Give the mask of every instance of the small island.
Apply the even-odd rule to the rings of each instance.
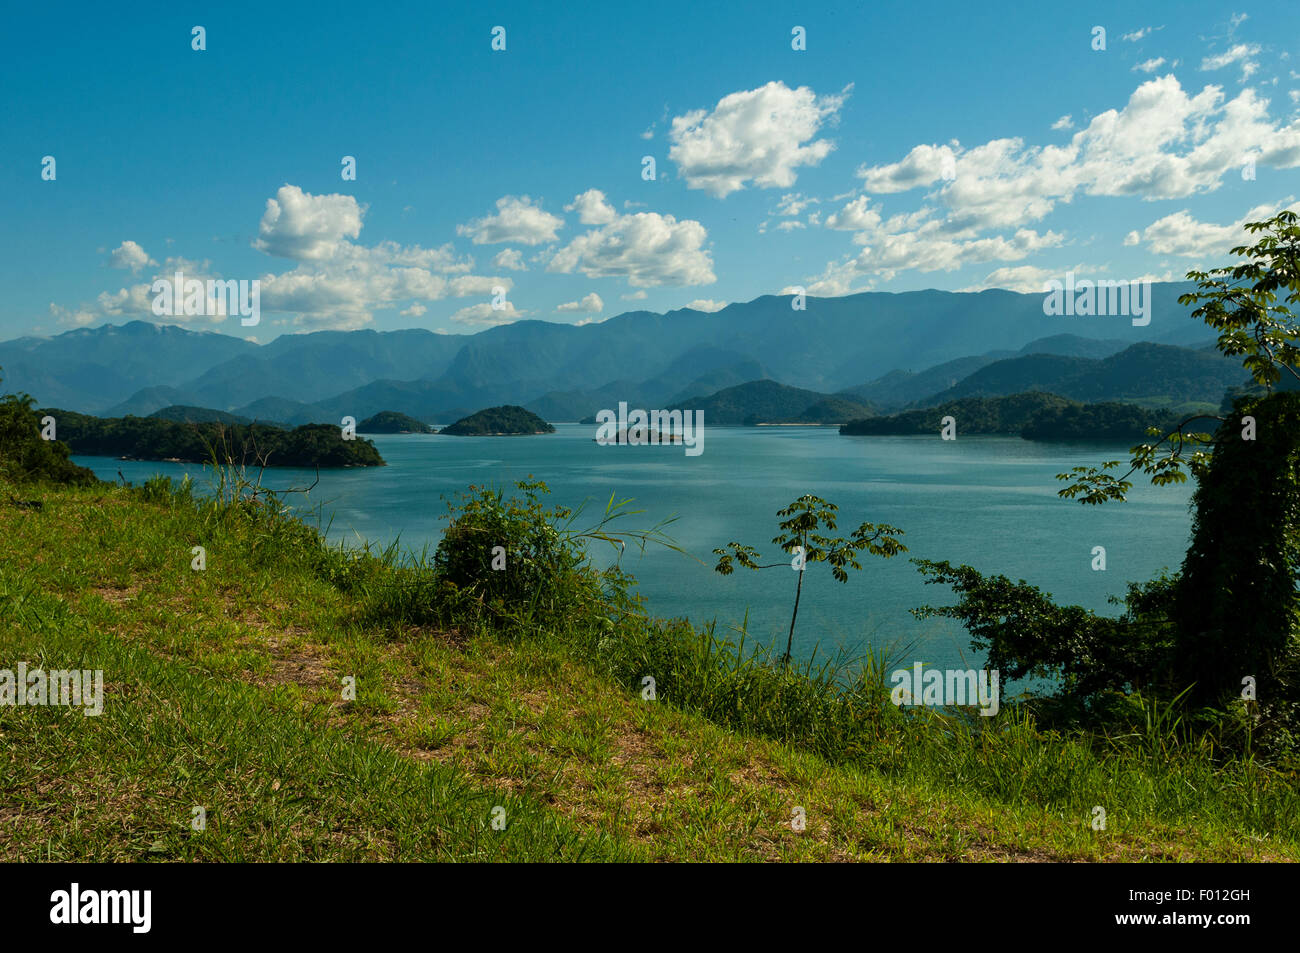
[[[358,424],[356,433],[377,434],[429,434],[436,433],[436,429],[413,417],[394,411],[381,411]]]
[[[481,410],[442,429],[440,433],[445,435],[472,436],[526,435],[554,433],[555,428],[534,413],[518,406],[506,405]]]
[[[328,424],[311,424],[289,429],[267,424],[225,424],[218,421],[186,423],[150,417],[102,418],[59,409],[38,410],[38,414],[55,418],[57,440],[67,445],[74,455],[117,457],[121,459],[206,464],[216,461],[265,467],[334,468],[385,466],[385,462],[370,440],[344,439],[341,427]]]

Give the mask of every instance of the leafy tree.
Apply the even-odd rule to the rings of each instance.
[[[796,561],[759,565],[760,555],[754,548],[732,541],[727,547],[713,550],[720,558],[715,568],[718,573],[729,576],[734,570],[733,562],[754,570],[795,566],[798,570],[798,579],[786,650],[782,658],[785,665],[789,662],[806,563],[824,561],[830,565],[835,579],[844,584],[848,579],[847,567],[862,570],[856,556],[863,551],[888,558],[908,549],[894,537],[903,535],[903,531],[890,525],[864,522],[847,538],[823,536],[819,529],[835,530],[837,506],[813,495],[806,494],[778,512],[776,516],[784,518],[778,525],[783,532],[771,541],[784,551],[796,554]]]
[[[1118,619],[1100,616],[1080,606],[1058,606],[1049,595],[1022,579],[1015,583],[1003,575],[986,577],[968,565],[954,566],[946,561],[915,560],[927,584],[949,585],[959,598],[955,606],[924,606],[911,610],[916,618],[945,617],[960,621],[971,635],[971,649],[988,653],[988,664],[1007,678],[1041,677],[1060,678],[1064,694],[1085,697],[1127,686],[1140,691],[1166,683],[1174,638],[1168,614],[1173,578],[1165,576],[1145,585],[1130,584],[1125,598],[1126,612]]]
[[[1117,477],[1118,460],[1094,467],[1077,467],[1057,479],[1072,481],[1059,494],[1089,505],[1124,499],[1132,484],[1128,477],[1140,472],[1156,485],[1185,481],[1189,472],[1197,478],[1193,537],[1172,602],[1178,641],[1171,661],[1174,677],[1184,684],[1195,683],[1192,699],[1207,705],[1240,691],[1242,677],[1256,677],[1262,704],[1271,693],[1273,710],[1282,721],[1296,719],[1300,693],[1296,670],[1300,660],[1300,523],[1300,394],[1274,392],[1275,386],[1300,384],[1300,325],[1290,309],[1300,302],[1300,226],[1295,213],[1284,210],[1270,219],[1245,225],[1250,234],[1262,236],[1253,244],[1232,248],[1231,254],[1244,260],[1236,265],[1188,273],[1200,290],[1179,297],[1180,303],[1198,305],[1192,314],[1219,332],[1218,349],[1228,356],[1243,356],[1243,364],[1262,393],[1235,397],[1230,416],[1189,417],[1164,434],[1148,431],[1157,441],[1133,447],[1130,469]],[[1215,435],[1190,431],[1193,420],[1219,420]]]
[[[1194,515],[1191,544],[1184,560],[1176,612],[1180,633],[1177,673],[1182,684],[1196,683],[1192,698],[1208,704],[1241,691],[1243,676],[1254,676],[1259,699],[1267,707],[1283,696],[1300,701],[1296,671],[1300,651],[1300,440],[1300,392],[1282,392],[1262,398],[1239,398],[1232,416],[1216,434],[1212,456],[1193,497]],[[1243,439],[1240,419],[1246,416],[1255,418],[1256,440]]]
[[[70,461],[68,445],[58,441],[48,441],[41,438],[41,415],[32,408],[33,398],[26,394],[7,394],[0,398],[0,479],[21,483],[41,481],[79,485],[89,485],[97,482],[93,472]]]
[[[1243,364],[1256,383],[1270,392],[1285,377],[1293,383],[1300,383],[1300,324],[1289,309],[1300,301],[1300,226],[1295,212],[1282,211],[1270,219],[1244,225],[1248,234],[1264,234],[1254,245],[1234,247],[1229,253],[1245,260],[1238,265],[1188,272],[1188,278],[1197,282],[1200,290],[1179,296],[1180,305],[1199,305],[1191,314],[1220,332],[1216,346],[1227,356],[1244,355]],[[1121,464],[1112,460],[1099,467],[1077,467],[1056,477],[1069,483],[1058,495],[1087,504],[1099,504],[1111,500],[1123,501],[1133,484],[1127,478],[1141,471],[1155,485],[1186,481],[1188,472],[1200,478],[1207,470],[1210,455],[1203,449],[1213,441],[1209,434],[1188,429],[1196,420],[1225,420],[1212,414],[1187,417],[1165,433],[1153,429],[1147,432],[1158,441],[1133,447],[1130,469],[1119,477],[1113,473]]]

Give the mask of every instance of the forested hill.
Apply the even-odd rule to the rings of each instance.
[[[532,412],[518,406],[506,405],[481,410],[441,430],[442,434],[461,436],[524,435],[553,433],[555,428]]]
[[[998,434],[1017,435],[1034,440],[1103,439],[1133,439],[1145,437],[1148,426],[1170,429],[1176,421],[1170,412],[1149,410],[1133,405],[1113,402],[1086,404],[1052,394],[1035,392],[995,398],[966,398],[947,402],[936,407],[852,421],[840,428],[840,433],[847,435],[939,435],[945,417],[953,417],[958,437],[964,434]]]
[[[216,422],[189,423],[142,417],[102,418],[56,409],[47,409],[36,412],[55,419],[55,438],[68,445],[73,454],[198,463],[231,462],[250,466],[324,468],[383,466],[385,462],[372,442],[362,438],[344,439],[340,426],[322,424],[306,425],[289,430],[265,424],[233,425]]]

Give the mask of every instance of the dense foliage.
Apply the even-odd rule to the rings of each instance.
[[[439,431],[443,434],[463,436],[496,435],[523,435],[555,432],[553,426],[526,409],[515,405],[505,405],[481,410]]]
[[[1242,398],[1214,436],[1211,459],[1195,490],[1192,542],[1185,558],[1175,615],[1181,633],[1177,677],[1186,684],[1195,684],[1194,698],[1209,704],[1241,691],[1243,677],[1254,677],[1261,706],[1282,716],[1278,703],[1287,698],[1292,709],[1300,705],[1300,483],[1300,392],[1284,392],[1261,398]],[[1243,439],[1248,433],[1242,419],[1254,418],[1254,439]]]
[[[911,611],[920,619],[936,616],[959,620],[970,634],[972,649],[988,653],[988,667],[1000,671],[1004,679],[1059,678],[1064,694],[1084,698],[1106,691],[1165,689],[1172,683],[1169,674],[1174,638],[1165,613],[1174,580],[1166,576],[1144,586],[1131,584],[1124,602],[1128,610],[1118,619],[1098,615],[1079,606],[1057,606],[1050,595],[1022,580],[1014,583],[1003,575],[986,577],[968,565],[954,566],[945,561],[913,560],[929,584],[949,585],[959,598],[955,606],[923,606]]]
[[[357,433],[381,433],[386,434],[409,433],[435,433],[434,429],[416,418],[400,413],[392,411],[382,411],[358,423]]]
[[[54,409],[39,412],[56,418],[57,438],[67,444],[75,454],[203,463],[213,462],[275,467],[326,467],[381,466],[385,464],[372,442],[361,439],[344,440],[339,427],[325,424],[307,425],[290,430],[262,424],[228,426],[217,422],[192,424],[138,417],[102,418]]]
[[[1046,408],[1029,419],[1020,431],[1025,439],[1043,441],[1081,439],[1131,439],[1143,437],[1153,427],[1167,429],[1175,424],[1175,418],[1171,413],[1146,409],[1130,404],[1115,402],[1105,402],[1092,404],[1074,404],[1053,408]]]
[[[67,445],[61,442],[42,439],[41,413],[32,408],[32,398],[27,395],[6,394],[0,397],[0,479],[16,483],[47,482],[86,485],[98,482],[92,472],[71,462]]]
[[[253,422],[250,418],[214,409],[184,405],[170,405],[148,415],[152,419],[164,420],[181,423],[217,423],[247,425]]]

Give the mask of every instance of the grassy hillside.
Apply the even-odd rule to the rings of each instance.
[[[6,823],[0,826],[0,858],[7,860],[1064,860],[1293,860],[1300,857],[1300,798],[1293,781],[1249,760],[1222,761],[1158,726],[1113,739],[1043,733],[1012,710],[990,720],[882,705],[874,676],[838,686],[810,669],[783,672],[763,657],[736,651],[685,625],[647,621],[615,598],[615,576],[590,577],[580,563],[536,579],[497,572],[482,584],[524,586],[526,602],[500,602],[462,576],[462,560],[400,564],[393,553],[341,553],[264,504],[196,501],[190,491],[157,480],[141,488],[0,486],[0,501],[19,493],[35,506],[0,505],[0,651],[6,660],[105,670],[104,714],[95,718],[62,708],[0,708]],[[477,498],[497,526],[523,517]],[[1107,808],[1106,830],[1090,826],[1094,805]],[[206,570],[191,569],[193,546],[206,548]],[[194,807],[206,809],[206,831],[191,829]],[[647,673],[658,681],[653,701],[641,694]],[[807,814],[806,831],[790,827],[795,807]],[[490,826],[496,807],[504,808],[505,830]],[[355,699],[342,697],[345,678],[355,678]]]

